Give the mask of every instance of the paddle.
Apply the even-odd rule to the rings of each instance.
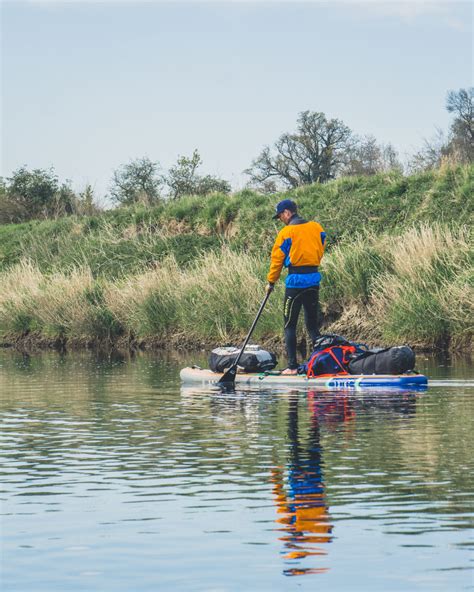
[[[263,310],[272,290],[268,289],[266,294],[262,302],[255,318],[238,356],[237,357],[233,365],[225,372],[221,378],[216,384],[228,387],[232,387],[235,383],[235,378],[237,371],[237,367],[241,357],[242,356],[259,318]]]

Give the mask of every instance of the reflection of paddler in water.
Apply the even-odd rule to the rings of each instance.
[[[288,434],[291,448],[287,473],[287,487],[284,486],[284,470],[279,468],[272,470],[273,490],[279,514],[277,522],[283,525],[281,529],[285,534],[279,538],[285,543],[285,560],[301,560],[309,556],[327,555],[327,550],[323,547],[331,541],[332,526],[329,520],[328,509],[326,505],[321,464],[321,452],[319,426],[317,414],[312,414],[308,442],[306,449],[300,444],[298,429],[298,398],[293,398],[289,401]],[[328,568],[312,568],[294,567],[285,570],[284,574],[289,576],[322,573],[326,572]]]
[[[298,397],[293,397],[289,402],[288,433],[290,448],[289,462],[286,475],[284,468],[277,468],[272,471],[273,490],[279,516],[277,522],[283,526],[279,529],[284,533],[280,538],[285,544],[284,558],[294,563],[311,556],[327,556],[327,545],[332,539],[332,527],[326,503],[322,470],[322,453],[319,426],[321,421],[327,426],[344,424],[353,427],[356,416],[356,408],[366,412],[370,410],[390,412],[390,417],[402,415],[409,416],[415,414],[417,393],[413,392],[397,393],[380,398],[375,393],[361,401],[354,398],[353,394],[339,393],[337,395],[308,390],[307,398],[310,415],[310,428],[307,446],[302,446],[299,441],[298,418]],[[287,576],[325,573],[329,569],[324,567],[306,568],[297,566],[283,571]]]
[[[325,425],[332,424],[337,424],[355,419],[356,415],[353,402],[346,393],[328,396],[325,392],[323,397],[321,392],[313,391],[308,391],[307,395],[308,401],[308,406],[312,417],[312,421],[315,422],[319,419],[325,423]]]

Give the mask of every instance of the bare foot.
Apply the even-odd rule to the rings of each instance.
[[[287,368],[281,372],[281,375],[297,375],[297,369],[293,369]]]

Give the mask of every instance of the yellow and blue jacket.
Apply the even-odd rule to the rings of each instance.
[[[319,223],[312,221],[306,221],[296,214],[285,227],[281,230],[277,236],[272,250],[270,270],[267,277],[269,283],[273,284],[279,279],[283,266],[288,267],[288,275],[285,282],[287,288],[305,288],[319,285],[321,278],[318,267],[324,253],[326,238],[326,234]]]

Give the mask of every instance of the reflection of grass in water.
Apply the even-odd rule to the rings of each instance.
[[[0,286],[0,329],[4,340],[21,338],[30,333],[49,339],[68,339],[80,342],[113,342],[121,338],[165,344],[170,341],[192,343],[238,341],[246,333],[263,295],[268,264],[267,256],[238,252],[224,246],[220,250],[205,253],[190,267],[184,267],[171,255],[154,268],[116,280],[96,279],[88,267],[74,267],[67,273],[58,271],[47,274],[26,260],[2,274]],[[450,344],[454,349],[469,348],[473,332],[473,310],[472,239],[467,228],[450,229],[439,224],[410,229],[399,235],[371,235],[342,241],[326,254],[322,267],[321,301],[326,321],[326,328],[358,339],[390,343],[403,341],[430,347]],[[256,329],[255,339],[269,339],[281,335],[281,308],[283,281],[280,281]]]

